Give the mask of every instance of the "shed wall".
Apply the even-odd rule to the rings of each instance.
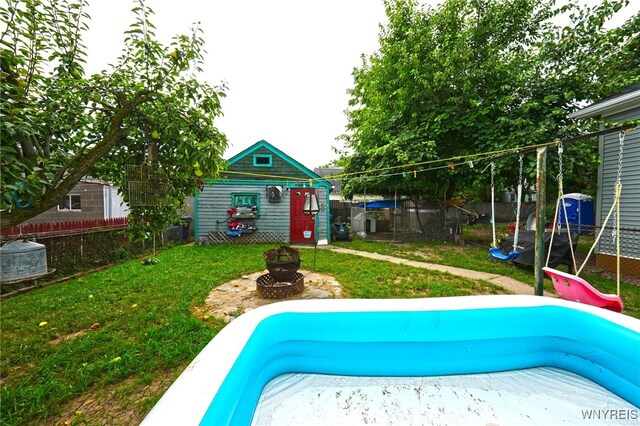
[[[330,241],[330,237],[328,233],[327,225],[330,214],[330,206],[328,200],[328,190],[325,186],[316,188],[316,192],[320,206],[322,209],[318,214],[316,218],[318,228],[317,232],[318,240],[327,239],[325,240]]]
[[[254,220],[246,220],[247,224],[252,222],[257,228],[256,234],[263,232],[275,233],[282,237],[282,242],[290,242],[290,193],[285,186],[280,203],[272,203],[267,200],[266,185],[258,184],[249,185],[245,184],[215,184],[205,186],[204,190],[199,194],[198,203],[198,226],[196,232],[196,240],[201,238],[206,239],[209,232],[225,232],[228,228],[227,222],[228,216],[226,212],[231,206],[233,193],[255,193],[259,195],[260,199],[259,203],[260,207],[259,217]],[[317,216],[318,240],[329,239],[327,226],[329,211],[329,207],[326,203],[327,187],[320,187],[316,189],[319,202],[324,209]]]
[[[289,217],[290,199],[287,193],[283,195],[280,203],[271,203],[266,199],[266,185],[246,185],[238,184],[234,185],[206,185],[203,191],[199,194],[198,207],[198,226],[196,238],[206,238],[209,232],[224,231],[228,229],[227,221],[228,216],[226,211],[231,207],[233,193],[257,193],[260,199],[259,203],[260,207],[259,217],[253,222],[259,230],[255,232],[274,232],[279,234],[283,237],[283,241],[289,241],[290,223]],[[249,223],[249,220],[244,220]]]

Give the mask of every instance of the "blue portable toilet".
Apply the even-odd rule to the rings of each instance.
[[[563,195],[569,226],[572,231],[584,234],[593,233],[595,225],[595,212],[593,198],[587,195],[578,193],[572,193]],[[567,227],[561,202],[558,206],[558,223],[561,228]]]

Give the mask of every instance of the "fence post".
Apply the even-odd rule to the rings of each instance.
[[[80,257],[81,261],[84,261],[84,227],[85,221],[81,221],[79,225],[80,225]]]
[[[394,202],[393,221],[393,239],[395,242],[396,238],[396,225],[397,201],[397,188],[394,192]]]
[[[367,226],[366,228],[367,222],[367,204],[366,193],[366,189],[364,189],[364,205],[363,203],[364,209],[364,221],[363,230],[365,235],[367,235]]]

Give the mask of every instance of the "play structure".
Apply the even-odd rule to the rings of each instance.
[[[398,300],[341,299],[289,301],[263,306],[243,314],[221,330],[176,380],[144,420],[143,425],[296,424],[367,424],[364,414],[402,424],[578,424],[582,407],[615,406],[617,410],[631,410],[640,405],[640,359],[632,348],[640,347],[640,320],[601,309],[547,297],[500,295]],[[292,392],[289,387],[301,382],[304,388]],[[282,406],[291,408],[277,411]]]
[[[516,219],[514,231],[514,235],[513,248],[509,253],[505,255],[498,246],[496,233],[495,212],[495,187],[494,183],[495,169],[495,164],[492,160],[490,164],[491,176],[491,218],[493,237],[492,247],[489,250],[489,254],[492,259],[503,261],[512,261],[519,257],[520,253],[518,250],[518,240],[520,229],[520,214],[522,194],[523,170],[523,154],[519,154],[519,175],[517,189],[517,196]]]
[[[615,237],[620,235],[619,223],[622,169],[623,151],[625,132],[621,130],[619,138],[619,157],[617,178],[614,187],[614,198],[610,209],[593,244],[579,269],[578,270],[573,249],[571,253],[573,260],[575,275],[563,272],[549,267],[550,249],[547,258],[546,264],[542,269],[551,279],[556,290],[564,299],[599,307],[617,312],[622,312],[624,306],[620,296],[620,250],[619,239]],[[614,211],[616,212],[613,228],[613,235],[617,243],[616,257],[617,261],[617,295],[604,294],[600,292],[579,276],[600,239]],[[568,216],[563,192],[562,175],[562,158],[563,148],[561,142],[558,146],[559,166],[558,184],[559,192],[555,211],[562,211],[566,219]],[[559,214],[555,214],[554,218],[553,231],[551,237],[552,242],[555,231]],[[571,233],[569,229],[569,221],[566,221],[567,232],[571,245]]]

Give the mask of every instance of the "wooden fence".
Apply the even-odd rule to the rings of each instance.
[[[76,221],[45,223],[25,223],[2,231],[2,237],[5,238],[22,236],[27,237],[36,236],[41,238],[46,237],[80,234],[93,231],[101,231],[125,229],[128,225],[128,220],[125,216],[120,218]]]

